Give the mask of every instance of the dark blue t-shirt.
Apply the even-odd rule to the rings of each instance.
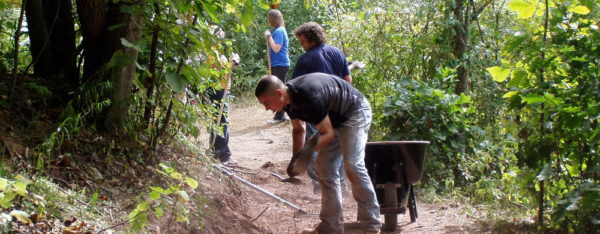
[[[269,50],[271,61],[271,67],[289,67],[290,63],[288,53],[288,46],[289,42],[286,30],[284,27],[277,27],[272,33],[272,37],[276,45],[277,44],[281,44],[282,46],[279,52],[275,53],[271,47]]]
[[[309,50],[298,59],[291,78],[293,79],[299,76],[311,73],[318,72],[334,75],[341,78],[350,74],[345,55],[339,48],[323,44],[315,47]]]
[[[286,83],[291,100],[291,104],[285,106],[284,109],[291,119],[298,119],[316,125],[320,123],[326,116],[330,117],[333,128],[337,128],[351,117],[354,112],[358,109],[364,97],[360,92],[349,83],[332,75],[321,73],[311,73],[306,75],[300,76]]]

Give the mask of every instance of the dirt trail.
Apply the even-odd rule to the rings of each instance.
[[[319,222],[318,213],[320,206],[320,196],[313,194],[311,181],[305,174],[300,177],[301,184],[282,183],[268,173],[273,172],[286,176],[285,169],[291,155],[291,124],[287,122],[274,125],[267,124],[267,120],[272,117],[272,113],[266,111],[256,103],[250,106],[234,106],[230,113],[230,144],[233,154],[232,159],[240,165],[238,175],[267,190],[307,210],[310,214],[300,214],[280,203],[243,185],[242,196],[246,196],[247,203],[246,216],[257,226],[272,233],[297,233],[306,228],[312,227]],[[460,213],[459,205],[432,205],[420,203],[417,195],[417,207],[420,218],[414,223],[410,223],[409,214],[399,215],[397,232],[408,233],[449,233],[482,232],[474,229],[473,220]],[[354,221],[356,216],[356,204],[352,196],[348,195],[344,199],[344,221],[349,222]],[[270,167],[263,168],[263,165],[272,163]],[[258,172],[255,175],[241,172]]]

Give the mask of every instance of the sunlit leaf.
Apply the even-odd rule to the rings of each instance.
[[[27,196],[28,193],[26,189],[27,188],[27,184],[20,181],[18,181],[13,184],[14,190],[18,195],[23,196]]]
[[[159,187],[150,187],[151,190],[154,191],[161,193],[164,193],[164,189]]]
[[[526,88],[530,86],[529,83],[527,73],[528,75],[528,73],[522,70],[515,70],[511,72],[511,79],[507,84],[508,87],[515,87],[522,88]]]
[[[176,222],[187,222],[188,220],[188,219],[184,214],[178,213],[177,215]]]
[[[148,209],[149,207],[149,203],[146,201],[142,201],[144,202],[141,202],[137,205],[136,210],[140,211],[144,211]]]
[[[486,69],[491,75],[495,81],[500,82],[501,82],[505,81],[508,76],[509,75],[511,70],[496,66],[492,67],[490,67]]]
[[[18,193],[6,191],[8,192],[0,193],[0,207],[4,208],[8,208],[13,206],[12,201],[17,195],[17,194]]]
[[[456,104],[460,105],[463,104],[471,103],[471,96],[467,95],[466,95],[463,93],[461,93],[459,97],[459,99],[457,99]]]
[[[519,93],[519,91],[512,91],[508,92],[501,97],[505,98],[510,98],[515,95]]]
[[[531,94],[523,98],[523,102],[524,102],[531,105],[532,104],[541,103],[545,101],[545,98],[542,96],[535,94]]]
[[[509,9],[510,9],[517,12],[518,14],[518,18],[524,19],[529,18],[533,15],[536,9],[536,5],[532,3],[521,0],[512,0],[509,4]]]
[[[194,179],[190,177],[186,177],[185,181],[191,188],[196,189],[198,186],[198,182]]]
[[[179,180],[183,180],[183,176],[182,174],[177,172],[172,172],[174,173],[170,173],[170,176],[175,179]]]
[[[3,178],[0,178],[0,191],[4,191],[8,185],[8,180]]]
[[[155,200],[160,199],[161,195],[161,193],[156,191],[151,191],[149,194],[150,201],[151,200]]]
[[[17,181],[19,181],[25,184],[29,184],[33,183],[30,179],[24,176],[19,174],[20,175],[18,175],[13,178]]]
[[[23,211],[19,210],[14,210],[10,212],[10,215],[14,217],[19,221],[26,224],[31,224],[32,222],[32,220],[28,217],[31,216],[27,213]]]
[[[154,213],[156,217],[160,219],[164,214],[163,208],[159,207],[157,207],[154,209]]]
[[[569,11],[572,12],[583,15],[586,15],[590,13],[590,11],[586,6],[582,6],[580,5],[578,6],[574,6],[569,8]]]
[[[240,19],[241,23],[246,26],[250,25],[252,22],[253,14],[254,14],[252,10],[247,9],[243,11],[241,16]]]

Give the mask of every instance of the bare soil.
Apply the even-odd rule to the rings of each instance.
[[[204,231],[212,233],[300,233],[303,229],[314,227],[319,221],[318,212],[320,208],[320,195],[313,194],[313,188],[309,178],[305,174],[299,177],[300,181],[296,183],[285,183],[268,173],[273,172],[286,177],[285,169],[291,155],[291,124],[286,122],[273,125],[266,122],[274,115],[257,104],[243,106],[233,106],[230,112],[230,144],[233,154],[232,159],[240,166],[235,169],[237,175],[274,194],[306,210],[310,214],[302,214],[287,206],[245,185],[235,185],[235,190],[222,189],[218,191],[212,191],[210,197],[216,200],[221,210],[215,211],[221,213],[220,217],[212,217],[205,221]],[[408,213],[398,215],[398,224],[396,232],[409,233],[463,233],[486,232],[479,230],[473,218],[461,213],[461,204],[428,204],[420,201],[417,184],[417,206],[419,217],[416,222],[411,223]],[[355,221],[356,213],[356,203],[349,193],[343,201],[345,223]]]

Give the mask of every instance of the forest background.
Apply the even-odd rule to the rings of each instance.
[[[181,175],[154,155],[165,145],[177,146],[200,134],[203,128],[214,128],[215,108],[204,100],[204,91],[233,71],[232,101],[253,101],[252,92],[258,78],[267,72],[265,42],[261,32],[267,29],[267,11],[276,5],[283,13],[290,39],[290,57],[293,64],[303,52],[291,31],[305,21],[317,21],[327,30],[329,44],[342,48],[349,60],[365,62],[367,68],[353,72],[354,86],[366,94],[374,109],[370,140],[430,140],[423,188],[436,196],[456,196],[474,204],[487,204],[491,210],[503,209],[533,216],[541,229],[587,232],[597,231],[600,224],[600,124],[600,62],[599,3],[595,0],[438,0],[406,1],[402,0],[356,1],[292,0],[269,2],[258,0],[75,0],[5,0],[0,3],[0,119],[1,133],[0,202],[3,228],[11,228],[12,218],[31,223],[32,213],[40,213],[49,192],[43,190],[46,176],[63,173],[73,154],[87,155],[84,161],[102,163],[107,167],[113,162],[150,166],[173,177],[175,186],[169,192],[152,190],[165,196],[173,193],[185,198],[184,184],[197,186],[193,179]],[[241,55],[241,63],[236,69],[214,58],[233,53]],[[131,213],[132,227],[145,225],[137,214],[147,212],[147,204],[141,203]],[[87,190],[82,199],[98,200],[98,192]],[[225,33],[224,39],[216,36],[218,29]],[[27,199],[35,193],[45,199]]]

